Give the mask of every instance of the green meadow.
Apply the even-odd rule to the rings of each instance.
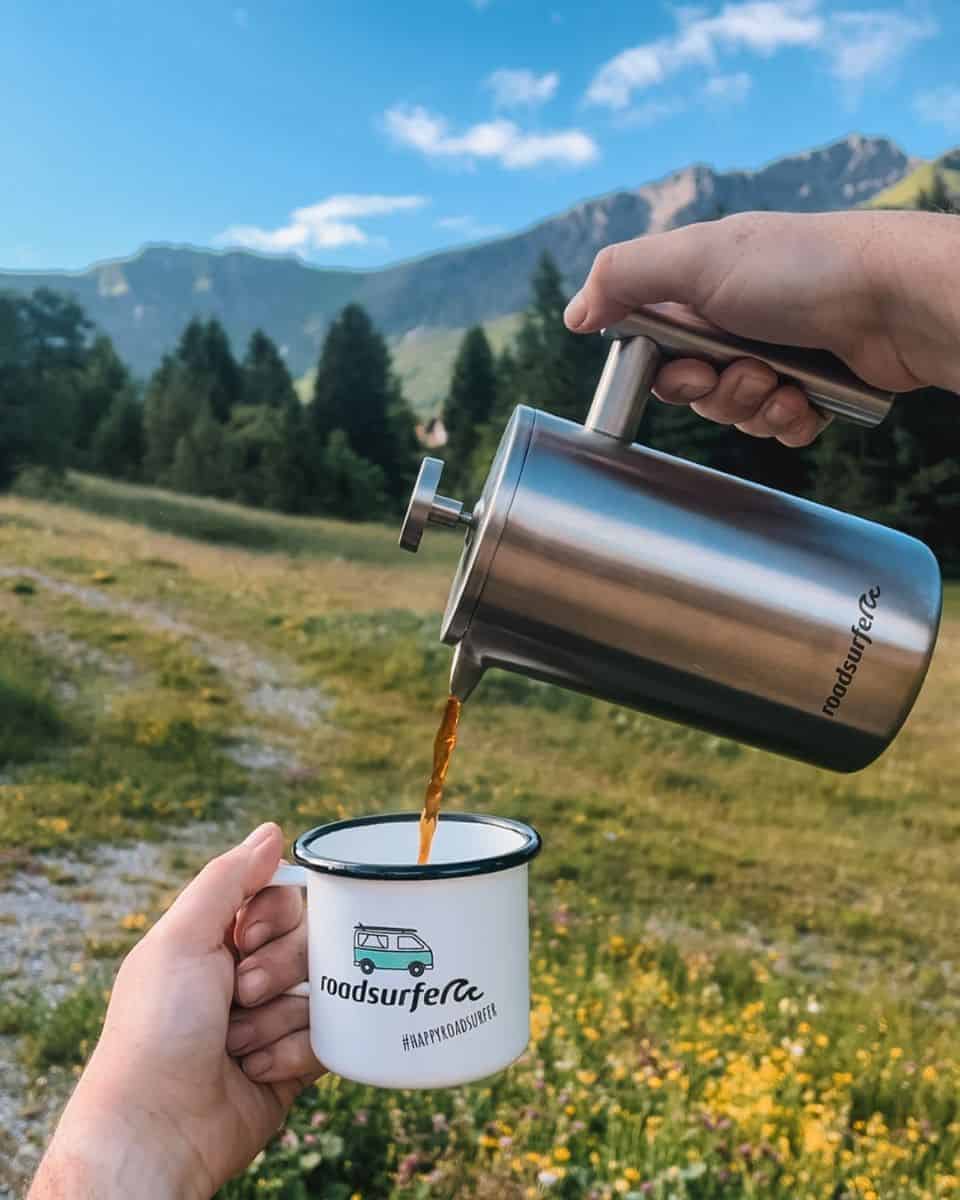
[[[300,1100],[285,1131],[224,1194],[229,1200],[472,1197],[654,1198],[779,1197],[902,1200],[960,1193],[960,993],[956,931],[960,894],[960,589],[949,589],[938,654],[919,704],[893,749],[858,776],[836,776],[514,676],[491,673],[465,708],[445,804],[530,820],[546,843],[532,870],[533,1034],[529,1051],[510,1070],[480,1085],[439,1093],[388,1094],[325,1078]],[[416,559],[397,550],[394,528],[282,516],[74,476],[53,500],[10,495],[0,500],[0,890],[37,878],[78,911],[92,899],[77,873],[113,848],[150,847],[157,886],[72,955],[53,989],[11,970],[0,982],[0,1042],[20,1074],[19,1117],[36,1147],[96,1036],[112,968],[197,865],[255,823],[273,817],[289,834],[344,814],[419,808],[450,660],[437,629],[458,546],[438,534]],[[0,942],[27,936],[21,926],[0,923]],[[23,1184],[0,1165],[0,1187]]]

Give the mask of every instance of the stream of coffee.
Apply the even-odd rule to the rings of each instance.
[[[434,741],[433,766],[419,825],[419,847],[418,864],[426,864],[429,860],[433,838],[436,831],[444,784],[451,758],[457,742],[457,732],[462,705],[459,699],[451,695],[447,699],[443,715]]]

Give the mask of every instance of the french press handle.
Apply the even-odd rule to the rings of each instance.
[[[744,338],[725,332],[684,306],[673,304],[647,305],[602,332],[613,341],[585,423],[586,427],[626,442],[633,442],[657,371],[664,361],[683,357],[701,360],[719,368],[746,357],[767,364],[784,382],[800,386],[816,409],[851,423],[871,428],[880,424],[891,409],[896,395],[867,385],[839,359],[826,351],[782,346]]]

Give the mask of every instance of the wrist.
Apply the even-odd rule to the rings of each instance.
[[[70,1200],[88,1196],[103,1200],[128,1200],[133,1195],[139,1200],[208,1200],[214,1190],[206,1187],[206,1175],[194,1158],[192,1147],[173,1129],[165,1127],[164,1117],[126,1105],[102,1104],[94,1097],[84,1096],[79,1088],[65,1111],[28,1194],[28,1200]]]
[[[900,363],[916,380],[915,386],[935,386],[960,392],[960,359],[956,353],[960,340],[960,298],[956,296],[953,266],[960,251],[960,224],[954,217],[927,213],[906,212],[874,214],[882,222],[864,249],[864,263],[881,312],[884,329],[896,349]]]

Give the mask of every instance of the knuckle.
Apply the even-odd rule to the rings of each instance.
[[[591,277],[594,284],[603,289],[609,285],[611,278],[615,272],[615,266],[618,256],[618,244],[611,244],[602,248],[595,257],[591,273]]]
[[[275,1069],[281,1071],[286,1077],[295,1078],[308,1072],[315,1062],[310,1046],[308,1036],[304,1033],[297,1033],[286,1037],[276,1045],[274,1058],[275,1062]]]
[[[200,871],[197,879],[213,885],[225,884],[227,880],[232,874],[231,864],[228,860],[229,855],[233,852],[229,851],[210,860]]]
[[[808,424],[813,425],[812,414],[805,396],[798,392],[782,389],[772,397],[764,412],[765,419],[770,428],[779,433],[799,432]]]
[[[772,369],[758,360],[744,359],[732,365],[729,372],[733,379],[733,398],[754,403],[761,397],[765,399],[770,392],[777,387],[778,377]]]

